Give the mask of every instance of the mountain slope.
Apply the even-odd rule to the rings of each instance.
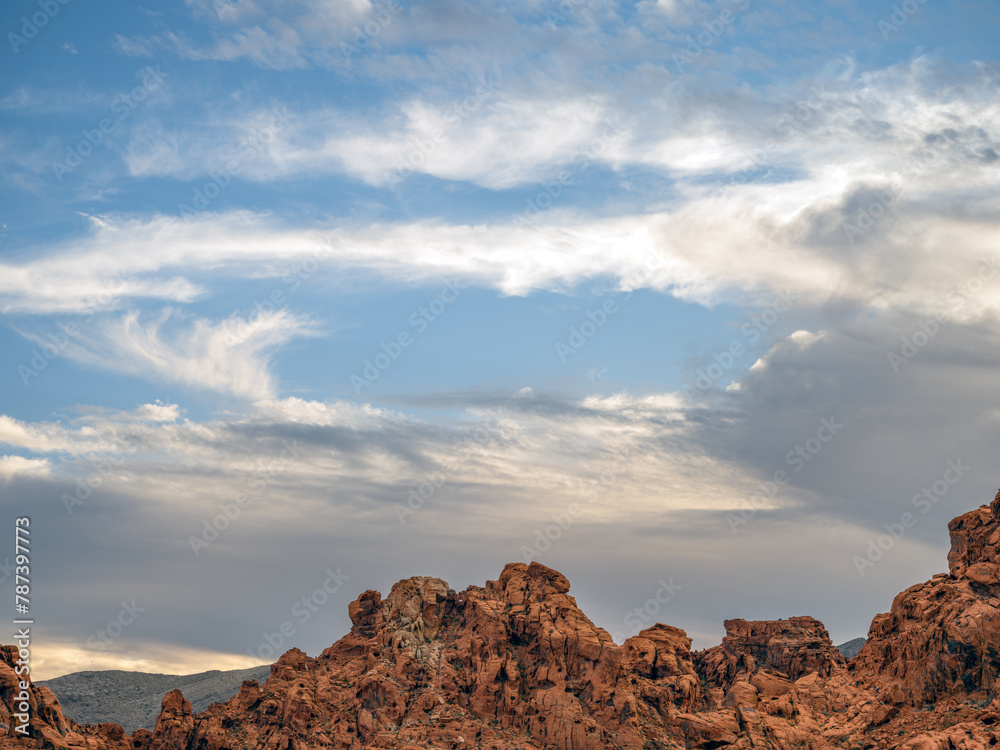
[[[890,748],[909,750],[982,750],[998,747],[1000,720],[1000,492],[994,502],[951,521],[950,571],[898,594],[889,613],[876,616],[859,656],[845,664],[819,620],[804,616],[772,621],[728,620],[723,644],[694,654],[683,630],[659,623],[618,645],[579,610],[566,577],[540,564],[509,563],[496,580],[455,593],[440,578],[416,577],[399,581],[384,599],[378,591],[365,591],[350,606],[351,632],[314,659],[293,648],[273,665],[265,682],[246,680],[235,697],[197,714],[179,689],[166,694],[154,730],[138,729],[129,737],[119,725],[79,726],[67,721],[53,692],[41,685],[27,685],[23,698],[33,717],[30,740],[8,733],[0,747],[89,748],[93,750],[297,750],[337,748],[347,750],[440,748],[490,750],[658,750]],[[17,725],[16,648],[0,649],[0,720]]]
[[[114,722],[120,724],[129,732],[141,727],[153,730],[165,694],[174,689],[182,689],[195,711],[202,711],[212,703],[225,701],[237,694],[244,680],[265,680],[270,671],[270,665],[265,665],[242,670],[222,671],[216,670],[190,675],[170,675],[112,670],[79,672],[36,683],[48,687],[59,699],[66,717],[78,723]]]
[[[837,646],[837,648],[847,660],[849,660],[855,657],[866,642],[865,637],[858,637]]]

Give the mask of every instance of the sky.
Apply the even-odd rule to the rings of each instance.
[[[991,1],[719,0],[468,0],[192,0],[157,3],[10,0],[0,11],[0,523],[30,517],[34,677],[100,668],[182,673],[266,664],[293,646],[315,656],[349,630],[349,601],[414,575],[440,576],[456,590],[497,578],[506,563],[536,560],[567,575],[580,607],[619,642],[657,621],[684,628],[699,650],[719,643],[725,618],[819,617],[837,644],[862,635],[898,592],[947,569],[948,520],[991,499],[1000,483],[1000,327],[1000,68],[996,60],[1000,15]],[[13,544],[2,546],[3,596],[14,597]]]

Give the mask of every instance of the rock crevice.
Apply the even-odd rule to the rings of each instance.
[[[884,748],[985,750],[999,745],[1000,603],[995,577],[1000,546],[1000,492],[996,501],[951,521],[950,572],[898,594],[889,612],[875,617],[860,653],[847,664],[819,621],[806,616],[770,621],[728,620],[721,645],[693,654],[685,631],[660,623],[617,645],[579,609],[564,575],[537,563],[507,565],[496,580],[455,593],[440,578],[418,577],[400,580],[384,599],[378,591],[365,591],[349,607],[352,630],[315,659],[294,648],[273,664],[265,681],[247,680],[233,698],[197,713],[178,689],[166,694],[154,730],[138,729],[129,736],[116,724],[78,725],[66,719],[54,694],[42,685],[27,688],[33,718],[30,738],[13,733],[17,703],[16,648],[0,649],[0,716],[9,726],[0,748],[31,747],[102,750],[251,750],[472,748],[488,750],[631,750],[739,748]]]

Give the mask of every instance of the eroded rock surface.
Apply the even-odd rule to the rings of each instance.
[[[827,678],[835,669],[845,666],[846,660],[832,642],[822,623],[814,618],[804,616],[774,621],[748,621],[737,619],[724,621],[726,635],[720,645],[697,654],[696,661],[700,672],[711,686],[727,690],[742,677],[746,679],[763,669],[779,673],[788,679],[794,680],[806,674],[815,673]]]
[[[157,750],[433,748],[503,750],[638,750],[711,748],[883,748],[983,750],[998,747],[1000,604],[993,578],[1000,538],[1000,492],[997,501],[953,520],[950,571],[898,594],[889,613],[876,616],[862,651],[848,665],[819,621],[807,616],[773,621],[728,620],[722,645],[692,655],[685,631],[660,623],[617,645],[577,607],[566,577],[538,563],[507,565],[497,580],[456,593],[440,578],[418,577],[399,581],[384,599],[377,591],[364,591],[349,607],[352,631],[315,659],[294,648],[282,656],[263,683],[247,680],[234,698],[196,714],[179,690],[166,694],[154,731],[141,729],[129,736],[117,725],[80,726],[66,720],[54,695],[43,686],[28,686],[33,722],[30,738],[13,734],[18,689],[13,646],[0,651],[0,713],[9,728],[0,748],[29,747]]]
[[[1000,496],[999,492],[991,504],[962,515],[949,524],[952,546],[949,556],[950,574],[939,574],[926,583],[916,585],[897,595],[889,612],[875,616],[870,629],[869,639],[851,664],[857,673],[871,675],[870,681],[879,687],[892,703],[922,706],[947,698],[983,694],[996,695],[1000,673],[1000,583],[995,582],[1000,565]]]

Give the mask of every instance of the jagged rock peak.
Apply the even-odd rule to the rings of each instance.
[[[695,665],[709,685],[727,690],[739,679],[748,680],[761,669],[773,671],[792,681],[812,672],[824,677],[845,665],[846,660],[832,642],[823,624],[813,617],[801,616],[781,620],[765,621],[725,620],[726,635],[720,645],[695,655]]]
[[[996,587],[1000,586],[1000,490],[990,506],[984,505],[975,510],[953,519],[948,525],[951,541],[951,549],[948,556],[950,574],[957,578],[967,578],[986,586]]]
[[[351,631],[315,659],[294,648],[275,662],[265,683],[243,682],[239,694],[196,715],[179,690],[166,694],[154,732],[141,728],[128,737],[119,725],[80,726],[66,720],[52,691],[29,683],[26,691],[34,720],[31,737],[0,736],[0,750],[44,746],[62,750],[417,750],[428,747],[455,750],[708,750],[877,748],[986,750],[1000,745],[1000,599],[988,576],[996,561],[999,494],[995,502],[951,522],[953,575],[941,574],[898,595],[889,613],[875,617],[862,651],[846,666],[821,623],[810,616],[768,621],[728,620],[722,644],[692,655],[685,631],[660,623],[617,645],[579,609],[564,575],[537,563],[507,565],[496,580],[455,593],[439,578],[415,577],[399,581],[384,599],[378,591],[366,591],[350,604]],[[0,650],[0,718],[10,727],[19,703],[15,648]]]

